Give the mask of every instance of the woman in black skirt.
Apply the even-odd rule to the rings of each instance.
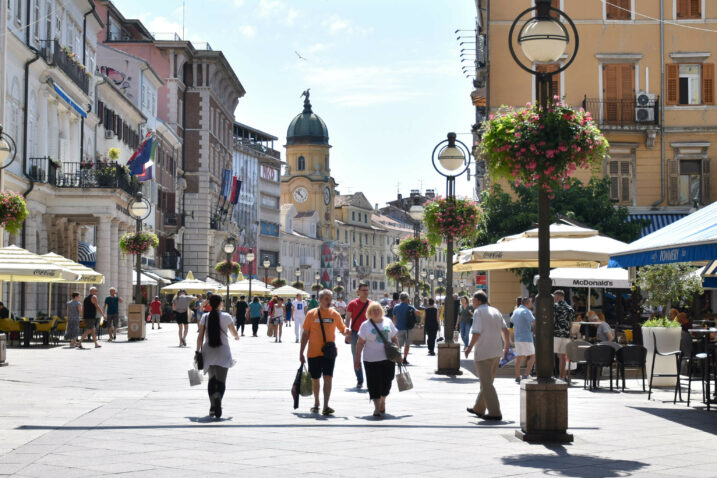
[[[384,316],[384,310],[378,302],[372,302],[368,307],[366,314],[367,320],[360,326],[354,364],[356,370],[360,369],[360,361],[362,356],[367,379],[367,384],[370,398],[374,404],[373,416],[380,419],[386,411],[385,400],[390,391],[395,372],[395,364],[387,358],[384,347],[384,340],[391,340],[398,345],[397,335],[398,331],[391,320]]]

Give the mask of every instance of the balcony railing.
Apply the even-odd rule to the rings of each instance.
[[[91,163],[69,162],[57,163],[47,157],[30,158],[29,174],[34,181],[48,184],[60,188],[118,188],[133,196],[141,189],[140,183],[130,177],[125,168],[116,163]]]
[[[87,72],[85,68],[81,63],[81,59],[77,58],[73,58],[73,53],[68,49],[64,49],[57,40],[42,40],[42,54],[47,63],[58,66],[85,94],[89,93],[90,76]]]
[[[178,214],[174,213],[164,213],[164,225],[170,227],[179,227],[180,220],[180,216]]]
[[[585,97],[582,103],[582,107],[591,113],[593,118],[597,121],[600,127],[650,127],[660,125],[659,108],[659,97],[649,97],[646,95],[641,95],[635,98],[619,99],[597,99]]]

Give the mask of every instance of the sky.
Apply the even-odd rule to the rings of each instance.
[[[284,155],[286,130],[291,120],[302,111],[302,92],[310,87],[313,110],[327,123],[331,146],[331,169],[341,194],[363,192],[370,202],[380,207],[400,193],[407,196],[412,189],[435,189],[438,194],[445,194],[445,179],[434,170],[431,161],[432,148],[452,130],[470,147],[475,110],[471,103],[472,82],[461,73],[460,50],[473,45],[459,46],[455,29],[473,30],[475,23],[475,1],[469,0],[186,0],[184,10],[184,38],[193,42],[208,42],[213,50],[222,50],[246,91],[235,112],[236,120],[278,137],[275,147]],[[183,13],[182,0],[114,0],[115,4],[126,18],[139,18],[152,33],[182,33]],[[457,180],[457,195],[472,196],[472,183],[464,176]]]

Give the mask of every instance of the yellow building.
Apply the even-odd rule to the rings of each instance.
[[[609,158],[604,162],[603,173],[611,179],[611,195],[621,205],[627,206],[633,217],[649,218],[653,223],[643,231],[650,232],[671,222],[686,214],[694,207],[709,204],[715,179],[711,175],[711,158],[717,147],[717,109],[715,105],[714,64],[717,53],[717,2],[704,0],[553,0],[551,5],[564,11],[575,23],[580,37],[579,50],[573,64],[553,78],[552,92],[572,106],[585,108],[590,111],[611,144]],[[478,8],[476,79],[474,97],[486,98],[486,114],[505,104],[519,106],[536,99],[535,77],[520,69],[511,57],[508,46],[509,29],[514,19],[524,10],[534,5],[533,0],[475,0]],[[500,290],[505,295],[506,283],[500,276]],[[507,296],[519,295],[520,289],[508,291]]]

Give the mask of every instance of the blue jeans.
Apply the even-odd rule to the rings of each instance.
[[[459,326],[460,330],[460,334],[466,348],[470,344],[471,326],[472,325],[461,322]]]
[[[351,350],[354,358],[356,354],[356,349],[359,336],[358,337],[358,332],[351,330]],[[352,368],[356,374],[357,382],[363,384],[364,380],[363,375],[363,366],[361,360],[359,363],[360,365],[358,370],[353,369],[353,362],[352,364]]]

